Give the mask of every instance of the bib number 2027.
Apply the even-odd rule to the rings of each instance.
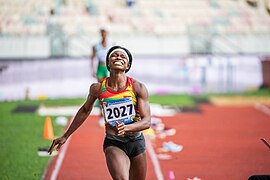
[[[129,104],[125,106],[121,106],[118,108],[119,107],[115,107],[112,109],[106,109],[108,114],[108,120],[115,119],[115,118],[124,117],[128,115],[132,115],[133,107],[133,105],[131,104]]]
[[[123,122],[126,124],[132,122],[132,119],[135,115],[135,111],[134,106],[131,100],[123,102],[108,104],[108,106],[104,108],[104,112],[107,122],[114,126],[115,126],[115,121]]]

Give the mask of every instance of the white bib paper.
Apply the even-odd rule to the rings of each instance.
[[[108,123],[113,126],[117,125],[116,124],[115,121],[122,122],[125,124],[128,124],[132,122],[136,114],[135,112],[135,108],[132,102],[132,98],[122,98],[124,99],[114,100],[110,101],[106,103],[103,103],[104,113],[105,118]]]

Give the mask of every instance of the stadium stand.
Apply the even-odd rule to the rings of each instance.
[[[176,36],[178,41],[182,40],[186,41],[185,45],[190,47],[186,50],[172,51],[176,54],[205,53],[263,53],[268,51],[270,46],[270,28],[269,1],[249,0],[184,0],[180,1],[176,0],[137,0],[133,7],[127,7],[124,0],[113,0],[109,1],[101,0],[59,0],[55,1],[51,0],[44,1],[40,0],[18,0],[10,1],[0,0],[0,37],[1,44],[8,37],[44,37],[49,38],[49,44],[45,45],[49,49],[56,49],[49,47],[57,43],[63,46],[67,46],[73,47],[73,38],[77,39],[83,37],[83,41],[92,42],[101,26],[109,27],[111,36],[119,39],[134,36],[133,40],[128,38],[125,40],[138,44],[136,40],[138,36],[143,38],[147,37],[150,42],[154,38],[158,37],[166,41],[163,46],[172,43],[166,37]],[[68,50],[70,48],[66,47],[66,50],[62,50],[59,54],[51,52],[46,56],[55,55],[73,56]],[[231,48],[232,42],[238,41],[238,48]],[[252,41],[263,46],[255,46],[247,45]],[[86,51],[77,52],[77,55],[87,55]],[[60,38],[58,42],[51,42],[54,37]],[[194,41],[201,45],[196,48],[192,44]],[[147,51],[138,51],[139,54],[147,54]],[[226,44],[225,47],[217,43]],[[4,51],[0,51],[1,58]],[[157,48],[155,52],[159,52]]]
[[[45,95],[50,97],[63,96],[83,96],[85,92],[82,86],[89,87],[89,61],[90,47],[98,40],[99,27],[108,27],[110,38],[116,43],[126,47],[131,51],[139,64],[133,63],[134,68],[130,73],[139,79],[143,79],[148,85],[150,93],[173,93],[186,92],[190,93],[209,92],[230,92],[253,88],[269,84],[264,82],[268,74],[262,76],[261,57],[268,58],[270,50],[270,27],[269,0],[256,0],[256,6],[251,6],[248,0],[136,0],[134,5],[128,7],[125,0],[35,0],[14,0],[10,1],[0,0],[0,82],[1,86],[0,93],[0,99],[20,99],[24,97],[25,91],[29,89],[32,97],[36,97]],[[141,66],[153,70],[143,72]],[[73,89],[67,88],[71,84],[79,88]],[[58,91],[55,90],[54,86],[58,86]],[[42,81],[50,82],[49,85]],[[164,67],[164,62],[168,62]]]

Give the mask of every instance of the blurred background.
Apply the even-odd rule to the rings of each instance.
[[[201,112],[198,102],[211,103],[218,105],[249,105],[246,111],[230,108],[220,114],[217,107],[212,113],[218,112],[214,122],[224,130],[223,122],[241,123],[252,130],[245,130],[233,131],[233,124],[227,123],[227,128],[231,130],[236,134],[243,131],[243,135],[236,136],[237,144],[244,144],[240,141],[246,138],[247,145],[238,152],[249,152],[251,142],[256,142],[260,133],[264,136],[268,135],[267,123],[270,116],[263,116],[260,111],[264,111],[269,114],[270,92],[270,0],[0,0],[0,146],[0,179],[43,179],[50,160],[46,151],[50,145],[52,139],[61,135],[67,123],[77,111],[87,95],[91,84],[97,81],[92,75],[91,62],[92,46],[100,40],[100,28],[106,29],[108,33],[108,39],[115,44],[123,46],[130,50],[134,58],[133,65],[127,76],[131,76],[145,84],[150,94],[150,104],[154,103],[169,106],[171,109],[164,109],[160,106],[150,106],[155,116],[164,116],[169,111],[180,113],[185,111],[197,113]],[[231,168],[244,172],[240,168],[250,167],[245,175],[258,172],[262,169],[269,169],[269,162],[265,162],[269,152],[259,150],[255,156],[247,155],[247,159],[251,159],[261,155],[263,161],[257,161],[259,165],[242,161]],[[169,124],[174,121],[169,118],[168,125],[175,128],[181,132],[179,143],[185,143],[183,133],[201,136],[198,129],[194,131],[194,123],[187,126]],[[54,127],[54,133],[49,138],[45,137],[46,132],[45,127]],[[175,122],[193,122],[190,117],[185,119],[176,117]],[[225,130],[225,140],[221,144],[232,142],[226,138],[233,133]],[[203,159],[207,165],[211,159],[220,170],[220,164],[216,165],[215,157]],[[219,133],[215,126],[209,126],[213,128],[209,132],[215,135]],[[205,152],[203,145],[194,150]],[[257,137],[251,140],[247,138],[249,133]],[[238,160],[233,152],[230,161]],[[234,115],[240,115],[247,117],[237,119]],[[225,177],[232,172],[219,173]],[[255,127],[252,122],[259,124],[261,129]],[[246,122],[247,118],[251,118],[249,126]],[[98,129],[98,121],[92,127]],[[210,95],[227,97],[217,98]],[[257,149],[263,146],[255,144]],[[106,166],[102,161],[101,167]],[[204,117],[199,116],[201,122]],[[224,153],[226,149],[220,149]]]
[[[0,100],[14,100],[28,98],[34,99],[42,97],[85,97],[88,92],[89,85],[96,81],[91,75],[90,62],[91,48],[93,44],[100,40],[99,29],[104,27],[108,32],[108,37],[114,43],[127,47],[133,54],[135,61],[129,74],[147,84],[150,94],[176,93],[241,92],[246,90],[269,86],[269,62],[267,62],[270,52],[270,29],[269,0],[135,0],[131,1],[119,0],[106,1],[102,0],[14,0],[10,1],[0,0]]]

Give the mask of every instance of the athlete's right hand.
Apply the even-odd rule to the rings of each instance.
[[[116,121],[116,125],[117,135],[120,136],[124,135],[125,133],[125,124],[122,122],[120,122]]]
[[[57,152],[66,141],[67,139],[66,138],[62,136],[62,137],[55,139],[54,139],[50,148],[48,151],[48,152],[51,156],[53,150],[56,145],[57,147],[56,148]]]

